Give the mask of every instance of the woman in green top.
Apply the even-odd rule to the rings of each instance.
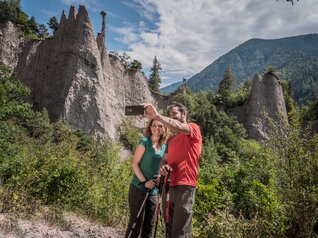
[[[148,190],[150,189],[150,195],[147,200],[142,213],[137,221],[134,229],[130,237],[139,237],[140,233],[142,238],[151,237],[155,218],[155,210],[158,203],[158,190],[155,186],[160,181],[156,180],[153,180],[153,177],[158,174],[160,160],[161,160],[166,149],[166,142],[168,134],[167,129],[163,124],[155,120],[151,120],[147,127],[144,137],[140,141],[135,150],[132,165],[135,175],[130,185],[129,194],[129,200],[130,218],[125,238],[128,236],[140,208]]]

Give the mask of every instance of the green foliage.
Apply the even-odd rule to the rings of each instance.
[[[220,105],[226,110],[234,107],[243,105],[246,101],[251,95],[251,92],[252,80],[249,79],[243,82],[235,89],[234,85],[236,80],[230,66],[229,66],[226,71],[225,71],[223,80],[220,83],[220,84],[218,92],[219,97],[217,102],[216,100],[215,103]]]
[[[216,107],[212,102],[219,102],[218,95],[211,92],[200,92],[202,93],[191,94],[187,93],[175,98],[176,101],[184,104],[188,107],[190,114],[189,119],[199,124],[200,125],[203,138],[212,139],[215,143],[216,149],[220,157],[220,161],[233,161],[237,160],[237,156],[235,151],[237,151],[239,146],[237,138],[242,137],[246,137],[245,129],[233,118],[232,118],[222,111],[218,111]]]
[[[249,97],[251,96],[251,92],[252,80],[246,80],[232,93],[229,96],[229,100],[228,105],[225,106],[227,107],[240,106],[244,104]]]
[[[313,121],[318,120],[318,96],[315,101],[308,101],[307,103],[303,105],[302,110],[302,114],[305,121]]]
[[[221,96],[224,102],[228,101],[229,96],[232,91],[233,91],[235,84],[236,78],[235,80],[235,75],[234,75],[230,64],[226,69],[224,73],[223,78],[220,82],[218,92]]]
[[[128,117],[123,120],[122,123],[120,133],[121,131],[121,140],[125,147],[126,147],[132,151],[133,151],[140,139],[140,132],[138,128],[136,128],[134,119]]]
[[[241,125],[223,111],[218,109],[220,102],[220,96],[212,92],[187,93],[175,98],[180,102],[186,104],[190,109],[191,119],[200,125],[203,138],[203,147],[200,162],[199,181],[194,208],[194,226],[192,236],[198,237],[289,237],[293,234],[298,234],[298,237],[308,237],[313,234],[313,228],[317,221],[316,210],[318,197],[316,180],[317,172],[317,139],[307,138],[302,144],[303,136],[299,125],[300,119],[297,106],[292,99],[288,85],[282,80],[289,116],[289,120],[294,126],[287,131],[298,131],[298,136],[292,138],[283,134],[275,134],[271,140],[270,146],[246,139],[245,131]],[[292,149],[288,154],[294,158],[308,158],[303,163],[295,162],[299,166],[294,166],[291,172],[287,174],[285,164],[279,161],[289,161],[284,155],[286,148]],[[294,177],[289,185],[295,187],[288,192],[284,183]],[[297,187],[294,180],[301,181]],[[248,85],[245,92],[249,92]],[[304,217],[303,221],[300,217]]]
[[[0,22],[10,21],[16,25],[27,38],[32,39],[41,39],[49,37],[50,35],[45,25],[43,24],[38,24],[33,16],[29,18],[27,14],[21,10],[20,0],[0,0]],[[57,29],[58,23],[55,17],[52,17],[48,24],[51,29]]]
[[[278,129],[272,132],[271,138],[268,142],[260,143],[247,139],[244,128],[233,118],[226,114],[220,105],[222,101],[219,94],[211,92],[193,93],[189,91],[176,98],[190,109],[190,119],[200,125],[203,138],[203,143],[194,213],[192,237],[316,237],[314,228],[318,223],[318,173],[318,135],[310,136],[309,132],[301,128],[297,105],[291,100],[287,101],[290,123],[284,135]],[[39,207],[43,205],[76,212],[102,222],[107,225],[123,228],[127,222],[128,214],[127,194],[132,172],[129,159],[120,163],[119,146],[111,142],[100,144],[80,130],[74,130],[63,122],[51,123],[47,111],[33,112],[30,105],[22,101],[29,92],[21,83],[12,77],[9,69],[1,67],[0,75],[0,212],[36,212]],[[135,126],[135,121],[131,118],[126,118],[121,127],[121,140],[132,151],[140,138],[140,132]],[[285,99],[291,98],[291,92],[286,82],[282,81]],[[315,103],[309,107],[312,111],[316,111]],[[242,94],[249,91],[247,85]]]
[[[33,112],[30,105],[24,103],[22,99],[29,91],[18,81],[10,76],[10,71],[4,67],[0,71],[0,109],[1,113],[0,128],[0,212],[25,212],[34,213],[43,205],[76,212],[100,221],[107,225],[117,225],[122,228],[127,221],[128,211],[127,199],[128,189],[127,181],[131,180],[131,172],[129,160],[119,163],[119,147],[111,142],[99,144],[79,130],[74,130],[64,123],[58,122],[54,124],[50,123],[47,111],[39,112]]]
[[[187,91],[186,93],[178,94],[174,99],[174,101],[178,102],[182,104],[187,107],[189,111],[188,118],[190,121],[192,118],[192,113],[195,108],[197,108],[197,101],[196,99],[191,92],[192,91]]]
[[[48,30],[44,24],[39,24],[38,27],[38,34],[40,38],[44,38],[44,39],[49,37],[50,35],[48,31]]]
[[[151,73],[150,74],[148,84],[151,90],[156,91],[154,92],[159,92],[160,82],[161,84],[160,72],[162,69],[160,64],[155,55],[153,62],[153,65],[151,69],[150,70]]]
[[[281,201],[276,193],[276,179],[275,166],[272,155],[269,150],[263,149],[261,145],[255,142],[247,140],[240,140],[238,149],[236,152],[239,159],[236,163],[229,163],[220,162],[211,141],[204,144],[200,166],[199,183],[197,195],[200,200],[196,202],[195,209],[195,218],[198,223],[200,229],[194,228],[197,237],[209,237],[209,234],[215,233],[215,237],[259,237],[283,237],[285,216]],[[229,224],[227,219],[231,219],[236,225],[233,227]],[[225,227],[232,227],[232,228],[226,231]],[[226,213],[222,218],[217,216]],[[208,160],[206,158],[215,158]]]
[[[59,23],[56,17],[54,16],[50,18],[48,23],[47,23],[50,29],[52,29],[54,31],[58,29]]]
[[[277,71],[278,71],[275,67],[271,66],[269,66],[266,71],[266,74],[272,74],[276,76]]]
[[[284,99],[287,111],[288,121],[293,124],[301,123],[300,122],[301,120],[301,116],[298,108],[295,101],[294,102],[291,86],[289,82],[285,80],[280,80],[280,82],[282,86],[284,97]]]
[[[78,138],[74,132],[61,123],[58,123],[55,127],[55,133],[59,135],[59,142],[37,146],[34,140],[24,135],[25,142],[20,142],[20,145],[14,145],[16,154],[12,156],[1,157],[0,170],[0,175],[4,188],[10,187],[14,192],[6,198],[8,204],[2,208],[2,212],[15,210],[20,208],[21,204],[25,204],[27,200],[31,198],[34,203],[28,205],[34,208],[39,204],[62,207],[64,209],[72,210],[101,221],[108,225],[112,225],[119,222],[122,223],[128,218],[122,215],[127,213],[126,197],[128,190],[127,182],[130,178],[130,167],[128,163],[118,163],[119,159],[119,151],[117,146],[111,144],[94,146],[92,149],[84,153],[78,149]],[[13,199],[20,198],[15,203],[16,205],[12,207]],[[19,191],[23,191],[22,195]]]
[[[313,226],[318,223],[318,184],[317,180],[318,162],[318,138],[316,134],[314,137],[310,136],[308,127],[305,131],[299,124],[291,124],[284,134],[279,133],[277,128],[273,133],[269,145],[276,157],[276,164],[278,179],[278,184],[277,188],[281,201],[284,201],[284,208],[288,217],[288,224],[287,235],[297,237],[311,237],[313,234]]]
[[[241,217],[236,217],[225,209],[226,210],[218,210],[213,214],[208,214],[204,222],[199,223],[194,219],[194,226],[192,233],[193,237],[202,238],[218,238],[216,237],[229,238],[235,237],[239,238],[248,237],[248,231],[251,225],[246,220]]]
[[[15,22],[17,21],[19,17],[20,7],[20,1],[2,0],[0,2],[0,22],[4,22],[8,20]]]
[[[140,70],[138,71],[142,70],[142,65],[140,61],[139,63],[139,61],[135,59],[135,60],[132,61],[129,67],[130,69],[135,70]]]
[[[32,16],[28,21],[28,25],[31,31],[36,32],[38,32],[38,25],[35,20],[34,16]]]
[[[26,117],[30,110],[30,105],[23,102],[22,97],[26,96],[30,91],[24,86],[23,86],[21,82],[16,79],[11,77],[11,70],[4,66],[0,66],[0,120],[4,121],[9,119],[16,118]]]

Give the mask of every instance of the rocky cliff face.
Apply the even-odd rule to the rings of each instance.
[[[88,14],[84,6],[80,6],[77,15],[73,6],[67,18],[63,11],[59,27],[52,38],[40,41],[28,41],[22,49],[15,70],[16,76],[31,88],[30,100],[36,110],[47,108],[50,116],[53,121],[61,119],[76,127],[81,128],[99,140],[103,140],[107,138],[118,139],[119,135],[119,126],[124,115],[124,106],[146,102],[155,102],[147,86],[146,78],[139,72],[128,72],[116,58],[111,59],[105,50],[104,45],[99,44],[95,38]],[[16,61],[13,57],[6,57],[11,60]],[[101,38],[100,32],[98,38]]]
[[[19,55],[22,50],[23,46],[24,46],[25,40],[24,38],[16,27],[10,22],[6,22],[4,23],[0,23],[0,64],[3,64],[13,68],[17,65]]]
[[[260,141],[269,140],[268,133],[271,128],[271,123],[274,123],[278,128],[282,128],[283,124],[287,123],[287,113],[281,85],[278,79],[275,75],[268,73],[263,76],[257,75],[254,77],[252,85],[252,94],[250,98],[243,106],[233,109],[230,113],[237,116],[238,120],[243,124],[247,131],[249,137]]]

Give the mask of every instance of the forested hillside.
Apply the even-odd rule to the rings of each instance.
[[[212,89],[216,90],[227,66],[230,64],[237,80],[237,84],[252,78],[255,74],[265,72],[269,66],[277,70],[277,75],[282,79],[289,81],[294,92],[294,99],[301,103],[309,99],[313,100],[318,94],[318,34],[305,35],[271,40],[255,39],[251,39],[222,56],[193,77],[188,80],[188,84],[191,89],[196,91]]]
[[[177,82],[167,86],[160,89],[160,92],[163,93],[168,94],[174,91],[178,88],[179,88],[182,83],[182,81],[178,82]]]

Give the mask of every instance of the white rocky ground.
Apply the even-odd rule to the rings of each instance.
[[[97,237],[106,238],[116,238],[123,237],[122,231],[112,228],[103,226],[98,224],[94,224],[88,221],[73,214],[68,213],[63,215],[62,218],[56,219],[57,218],[48,217],[43,214],[39,214],[35,215],[30,218],[19,218],[15,215],[9,214],[0,214],[0,238],[76,238],[93,238]]]

